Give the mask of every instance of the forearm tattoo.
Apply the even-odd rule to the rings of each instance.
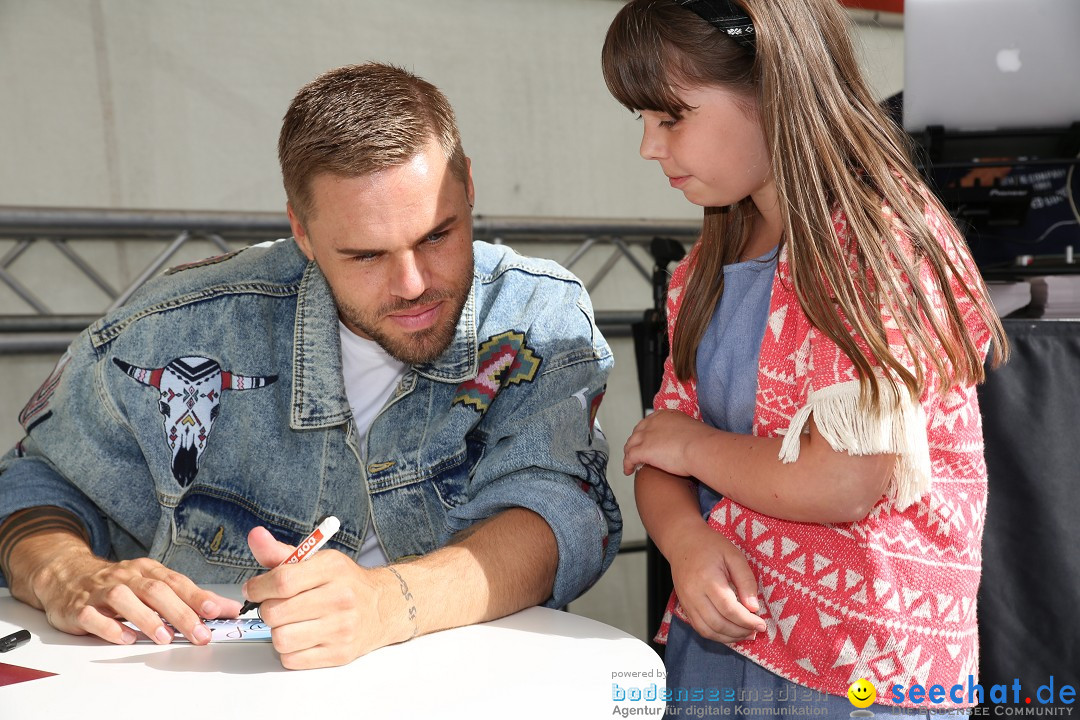
[[[11,579],[9,563],[13,549],[18,542],[36,534],[48,532],[66,532],[81,538],[89,544],[90,540],[87,530],[75,515],[58,507],[47,506],[26,509],[12,514],[0,527],[0,570],[11,585]]]
[[[410,591],[406,582],[396,569],[389,565],[385,567],[398,579],[402,595],[408,605],[408,616],[413,626],[412,633],[409,639],[416,637],[418,633],[417,611],[413,595]]]

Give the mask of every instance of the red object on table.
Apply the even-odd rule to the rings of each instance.
[[[38,670],[5,663],[0,663],[0,686],[8,685],[31,680],[52,676],[57,673]]]

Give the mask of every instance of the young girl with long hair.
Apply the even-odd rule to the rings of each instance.
[[[646,529],[671,564],[675,590],[659,636],[665,641],[671,714],[698,702],[758,708],[808,704],[807,714],[844,714],[871,701],[849,688],[861,678],[876,688],[876,709],[941,710],[971,706],[977,699],[967,686],[977,681],[978,644],[975,609],[986,495],[981,423],[975,391],[992,341],[995,365],[1007,354],[1006,338],[961,234],[916,172],[903,134],[879,107],[859,72],[846,13],[835,0],[630,0],[610,26],[603,50],[603,71],[610,92],[643,122],[642,157],[658,161],[671,186],[705,209],[701,239],[674,272],[667,298],[671,351],[654,411],[637,426],[625,446],[624,472],[635,472],[638,508]]]

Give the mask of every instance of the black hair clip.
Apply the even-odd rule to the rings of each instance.
[[[677,4],[690,10],[727,35],[752,53],[755,51],[755,30],[751,18],[741,7],[731,0],[676,0]]]

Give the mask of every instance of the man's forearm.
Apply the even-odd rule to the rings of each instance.
[[[13,596],[29,605],[42,609],[42,604],[31,584],[36,573],[51,559],[66,551],[90,553],[89,538],[86,529],[75,515],[59,507],[45,506],[25,509],[12,514],[0,526],[0,569],[7,581]]]
[[[558,549],[555,537],[547,523],[537,513],[521,508],[512,508],[482,522],[455,537],[451,544],[412,562],[389,566],[385,569],[393,576],[395,590],[384,595],[386,599],[380,611],[383,621],[393,624],[398,640],[406,640],[416,635],[495,619],[543,602],[551,596],[558,564]]]

